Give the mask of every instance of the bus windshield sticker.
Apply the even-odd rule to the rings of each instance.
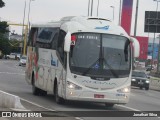
[[[109,28],[109,24],[108,26],[100,27],[95,27],[95,29],[97,29],[108,30]]]
[[[71,41],[71,45],[75,45],[75,41]]]
[[[94,64],[96,65],[92,68],[99,69],[100,67],[100,65],[98,64]]]

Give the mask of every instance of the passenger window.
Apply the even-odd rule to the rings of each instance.
[[[52,49],[50,48],[56,49],[56,41],[58,38],[59,37],[56,38],[56,34],[58,34],[59,28],[53,28],[49,27],[51,28],[39,28],[38,31],[38,37],[36,42],[36,46],[41,48]]]
[[[37,37],[38,28],[32,28],[30,32],[28,41],[27,45],[29,46],[33,46],[31,47],[35,46],[35,42]]]

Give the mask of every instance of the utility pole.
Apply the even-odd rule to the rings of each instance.
[[[92,17],[93,9],[93,0],[91,0],[91,15]]]
[[[137,25],[138,14],[138,10],[139,0],[137,0],[136,7],[135,22],[134,31],[134,37],[136,37]]]
[[[159,62],[160,58],[159,60],[160,54],[160,33],[158,37],[159,39],[158,51],[158,55],[157,62],[158,60],[157,67],[157,73],[159,73],[159,65],[160,63]]]
[[[90,0],[88,0],[88,17],[90,14]]]
[[[99,8],[99,0],[98,0],[97,9],[97,16],[98,18]]]
[[[24,35],[23,37],[24,33],[24,26],[25,18],[26,6],[26,0],[25,0],[24,13],[23,20],[22,33],[22,41],[24,41],[23,38],[24,40]],[[24,54],[22,49],[21,48],[21,53]],[[23,45],[24,47],[24,42]]]
[[[122,1],[120,0],[119,11],[119,25],[121,25],[121,7]]]
[[[152,58],[151,67],[152,69],[154,58],[153,59],[154,56],[154,49],[155,37],[155,33],[157,33],[157,25],[156,26],[156,32],[154,32],[153,46],[152,49]],[[158,14],[158,11],[157,13],[158,9],[158,2],[160,2],[160,1],[156,0],[152,0],[157,2],[156,10],[156,14]],[[157,71],[158,73],[159,62],[159,58],[156,60],[158,60],[157,67]],[[158,15],[156,15],[156,21],[158,19]],[[157,24],[157,22],[155,23]],[[159,54],[159,53],[158,52],[158,54]]]

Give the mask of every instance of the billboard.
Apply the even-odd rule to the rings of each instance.
[[[156,33],[160,33],[160,12],[152,11],[145,11],[145,21],[144,32]]]
[[[122,9],[121,24],[121,25],[130,36],[131,24],[132,14],[133,0],[123,0]]]
[[[148,56],[148,39],[149,41],[148,37],[136,36],[136,38],[139,42],[140,46],[140,54],[139,59],[144,60],[146,60]]]

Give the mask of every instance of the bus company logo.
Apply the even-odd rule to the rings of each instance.
[[[108,30],[109,28],[109,24],[108,26],[100,27],[95,27],[95,29]]]
[[[116,86],[116,83],[107,82],[103,81],[97,81],[87,80],[83,80],[82,83],[97,84],[106,85]]]
[[[51,53],[51,65],[54,66],[58,67],[58,60],[55,60],[52,55]]]
[[[36,112],[2,112],[2,117],[5,118],[12,118],[10,117],[15,118],[22,118],[20,117],[24,118],[29,117],[35,118],[39,118],[42,117],[42,113]]]

